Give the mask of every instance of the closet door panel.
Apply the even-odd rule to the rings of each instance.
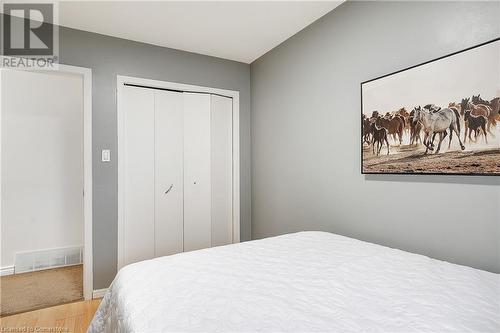
[[[154,257],[154,136],[154,90],[134,87],[124,87],[122,100],[124,113],[124,135],[123,139],[124,169],[123,179],[124,189],[123,253],[124,265]]]
[[[183,93],[156,90],[155,95],[155,253],[157,257],[182,252],[183,248],[183,136]]]
[[[206,94],[184,93],[184,213],[184,251],[187,251],[210,247],[211,245],[211,197],[210,162],[211,158],[210,149],[210,95]]]
[[[212,246],[232,244],[232,160],[232,99],[227,97],[211,95],[211,194]]]

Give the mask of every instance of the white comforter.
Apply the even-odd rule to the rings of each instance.
[[[449,263],[333,234],[321,232],[301,232],[277,237],[168,256],[133,264],[121,269],[104,298],[89,328],[90,332],[317,332],[420,332],[469,331],[500,332],[500,275]]]

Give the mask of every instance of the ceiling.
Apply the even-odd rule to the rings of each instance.
[[[59,25],[132,40],[167,47],[248,63],[253,61],[330,11],[339,5],[343,1],[172,1],[60,1],[59,6]]]

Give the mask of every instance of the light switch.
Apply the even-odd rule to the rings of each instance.
[[[103,149],[102,152],[101,156],[102,158],[102,162],[109,162],[110,160],[110,150],[108,149]]]

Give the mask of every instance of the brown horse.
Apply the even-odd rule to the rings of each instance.
[[[417,144],[418,144],[418,142],[422,143],[422,140],[420,135],[422,128],[422,124],[418,121],[414,121],[415,111],[416,110],[412,110],[409,115],[410,136],[410,145]]]
[[[402,144],[402,140],[403,132],[405,127],[405,123],[404,118],[398,115],[395,116],[391,118],[389,118],[383,117],[385,118],[380,118],[380,126],[384,127],[393,138],[395,142],[399,141],[400,146]]]
[[[500,97],[497,97],[491,100],[492,101],[487,101],[481,98],[479,93],[477,96],[472,95],[472,100],[471,100],[473,104],[480,104],[485,105],[491,108],[491,110],[490,114],[488,118],[488,133],[489,131],[491,135],[492,134],[490,130],[491,126],[492,126],[496,127],[497,123],[497,121],[500,121]]]
[[[477,104],[477,105],[470,101],[470,98],[466,98],[462,100],[460,104],[461,108],[461,112],[464,113],[468,110],[471,110],[471,114],[478,116],[482,115],[488,118],[491,112],[491,108],[486,105],[482,104]]]
[[[409,117],[409,114],[405,107],[403,107],[399,109],[396,113],[404,117]]]
[[[470,107],[471,113],[474,116],[482,116],[486,117],[488,122],[487,123],[486,129],[488,133],[490,133],[495,138],[495,134],[491,131],[492,126],[494,129],[496,126],[496,117],[492,116],[492,112],[491,107],[488,106],[483,104],[478,104],[476,105],[472,103],[470,103]]]
[[[370,119],[368,118],[363,114],[362,122],[363,124],[363,143],[365,143],[370,144],[371,142],[372,128]]]
[[[409,114],[405,107],[401,107],[396,113],[396,115],[398,115],[402,117],[405,123],[405,127],[404,129],[411,135],[410,116],[410,112]]]
[[[376,155],[378,156],[379,155],[381,150],[384,143],[385,142],[387,146],[387,155],[389,155],[389,143],[387,138],[388,134],[387,130],[383,127],[380,126],[381,119],[379,115],[371,125],[372,127],[372,146],[373,154],[375,154],[375,144],[377,144],[377,151]]]
[[[468,110],[470,110],[473,116],[484,116],[488,120],[487,127],[487,132],[491,134],[494,138],[495,134],[491,132],[491,125],[496,126],[496,120],[491,118],[492,111],[491,107],[484,104],[475,104],[468,98],[462,99],[461,104],[461,109],[464,114]],[[465,120],[466,129],[468,127],[467,120]],[[477,96],[472,96],[476,99],[479,95]],[[464,139],[465,141],[465,136]]]
[[[489,105],[489,101],[487,101],[481,98],[479,93],[476,97],[476,95],[472,95],[471,102],[475,104],[482,104]]]
[[[472,115],[470,110],[466,110],[468,111],[465,111],[464,118],[468,125],[467,126],[465,130],[466,134],[468,133],[469,141],[472,141],[471,136],[472,131],[474,131],[475,135],[475,141],[474,139],[475,143],[477,140],[479,129],[482,129],[485,139],[486,144],[488,143],[487,138],[487,131],[486,127],[487,121],[488,121],[486,117],[482,116],[478,116]],[[464,137],[464,144],[465,142],[465,138],[467,137]]]

